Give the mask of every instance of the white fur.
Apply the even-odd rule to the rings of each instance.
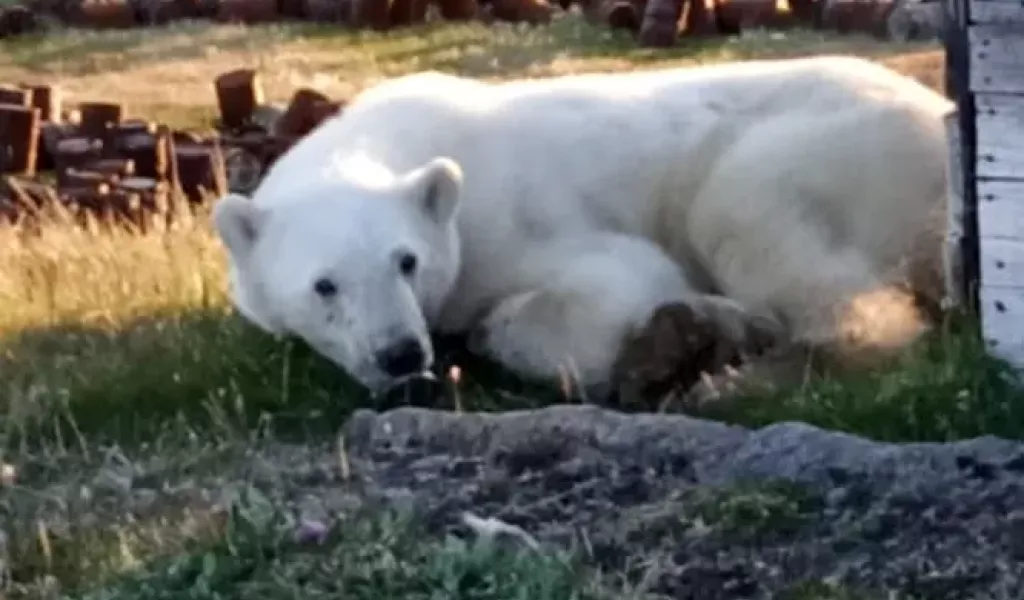
[[[892,283],[940,271],[946,161],[941,117],[952,107],[946,98],[876,63],[849,57],[818,57],[612,74],[590,74],[492,84],[431,72],[392,79],[369,89],[289,151],[273,167],[244,210],[242,198],[226,198],[217,205],[216,222],[230,249],[234,299],[241,312],[268,330],[296,332],[372,389],[390,382],[373,363],[372,354],[406,333],[426,341],[427,331],[472,332],[473,347],[526,376],[553,377],[568,365],[589,385],[605,385],[622,337],[645,323],[657,305],[690,301],[721,321],[725,331],[741,332],[744,314],[770,315],[784,325],[790,337],[825,345],[855,330],[877,347],[904,345],[925,327]],[[396,274],[392,258],[399,247],[418,252],[425,272],[408,282]],[[452,210],[451,220],[426,218],[420,199],[432,181]],[[325,272],[339,280],[339,296],[327,305],[311,292],[312,281]],[[251,244],[231,244],[241,224],[254,223]]]

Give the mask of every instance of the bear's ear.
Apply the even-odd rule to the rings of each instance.
[[[428,217],[440,225],[447,225],[455,214],[460,198],[463,176],[462,170],[458,163],[448,157],[440,157],[434,159],[422,167],[413,172],[411,184],[413,192],[413,201],[418,203]]]
[[[212,215],[215,227],[228,250],[236,261],[244,260],[248,255],[257,236],[260,216],[257,208],[250,199],[235,193],[229,193],[214,204]]]

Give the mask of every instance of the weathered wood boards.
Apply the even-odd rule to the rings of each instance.
[[[970,47],[970,83],[972,91],[983,93],[1003,92],[1010,93],[1024,93],[1024,73],[1020,70],[1024,62],[1024,21],[1019,22],[971,23],[968,30],[968,40]],[[1024,11],[1024,7],[1017,3],[1004,2],[1014,6],[1017,11]]]
[[[974,111],[973,151],[961,158],[974,162],[966,171],[974,177],[962,184],[970,186],[976,203],[978,263],[978,298],[984,336],[990,350],[1024,369],[1024,3],[1020,0],[965,0],[968,4],[967,30],[959,33],[967,38],[969,72],[966,77]],[[951,196],[951,207],[956,204]]]
[[[1019,1],[1009,0],[975,0],[971,6],[971,23],[977,25],[1003,25],[1024,24],[1024,12]]]
[[[1007,179],[1024,178],[1024,141],[1021,137],[1024,132],[1024,91],[1019,94],[987,93],[975,93],[976,130],[977,134],[977,177],[988,179]],[[1024,57],[1019,67],[1024,72]]]
[[[965,233],[964,228],[965,223],[963,169],[961,168],[962,144],[960,128],[960,115],[955,111],[946,116],[945,125],[948,144],[950,169],[947,174],[947,232],[943,252],[943,272],[946,285],[945,292],[945,305],[950,308],[962,306],[965,300],[963,283],[964,273],[963,241]]]

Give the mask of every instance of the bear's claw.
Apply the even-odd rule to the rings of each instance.
[[[736,303],[727,299],[710,297],[694,304],[674,303],[660,307],[642,330],[624,343],[614,373],[620,404],[648,405],[659,402],[673,390],[703,389],[702,398],[713,399],[736,390],[745,372],[736,368],[755,356],[761,356],[778,346],[782,333],[781,327],[772,319],[747,313]]]

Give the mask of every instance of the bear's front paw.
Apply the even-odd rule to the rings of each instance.
[[[720,296],[705,296],[695,303],[694,309],[700,319],[709,321],[721,343],[730,346],[730,350],[741,357],[760,356],[778,346],[784,338],[785,330],[781,323],[773,317],[767,315],[752,313],[732,299]]]
[[[701,372],[718,369],[731,358],[721,335],[711,320],[705,317],[687,303],[676,303],[659,307],[645,326],[624,342],[614,368],[614,375],[620,403],[646,406],[657,403],[674,389],[688,389],[698,381]]]
[[[771,382],[758,379],[750,365],[745,364],[736,369],[731,365],[725,365],[721,372],[713,374],[705,372],[700,374],[698,381],[681,395],[681,405],[689,410],[697,410],[706,408],[711,405],[716,405],[721,408],[722,403],[744,395],[759,392],[766,392],[773,389]]]
[[[735,302],[725,298],[703,298],[698,302],[669,304],[658,308],[646,326],[622,345],[614,373],[620,403],[647,406],[658,403],[674,390],[693,390],[709,379],[709,373],[728,373],[729,377],[720,378],[721,386],[709,386],[706,396],[710,397],[735,378],[735,368],[754,356],[759,356],[775,348],[781,338],[781,328],[774,320],[752,315]]]

